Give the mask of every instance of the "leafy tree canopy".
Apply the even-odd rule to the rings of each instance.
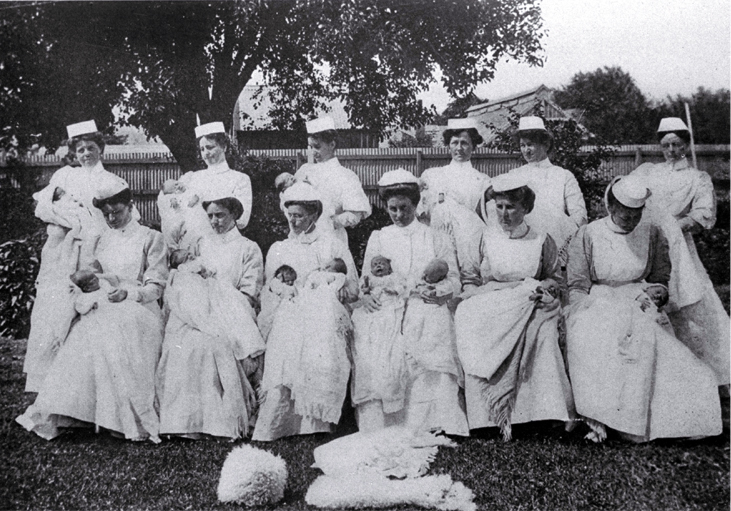
[[[583,112],[581,122],[591,133],[606,143],[621,144],[654,143],[654,116],[648,101],[631,76],[619,67],[603,67],[592,72],[575,74],[568,85],[555,92],[554,99],[560,107],[578,109]]]
[[[262,74],[272,100],[272,127],[295,129],[328,99],[342,99],[352,124],[384,134],[388,128],[422,125],[436,113],[416,99],[433,81],[435,70],[441,69],[443,85],[453,97],[466,97],[477,84],[493,79],[496,63],[506,57],[541,66],[542,22],[537,0],[242,0],[235,2],[96,2],[8,3],[1,6],[0,37],[6,53],[0,57],[0,113],[3,144],[26,147],[33,141],[53,148],[65,137],[64,125],[93,117],[100,126],[112,126],[112,107],[121,106],[128,123],[143,128],[149,136],[160,136],[186,171],[196,166],[196,151],[191,137],[198,113],[202,123],[220,119],[230,128],[235,101],[256,70]]]
[[[730,93],[729,89],[720,89],[715,92],[700,86],[690,97],[679,95],[672,97],[668,96],[666,100],[657,107],[656,119],[658,123],[662,117],[680,117],[685,120],[685,103],[689,104],[695,143],[703,144],[729,144],[731,136],[731,122]]]

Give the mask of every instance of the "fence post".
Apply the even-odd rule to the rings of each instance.
[[[417,177],[420,177],[422,173],[423,159],[422,160],[423,153],[421,149],[417,149],[416,156],[416,173]]]
[[[640,147],[637,147],[635,153],[635,168],[639,166],[642,162],[642,152]]]
[[[301,167],[302,163],[302,156],[300,151],[297,151],[296,154],[296,164],[295,171],[299,169]]]

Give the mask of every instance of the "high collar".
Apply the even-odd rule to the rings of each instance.
[[[392,225],[399,233],[410,236],[417,232],[420,228],[420,222],[415,218],[409,225],[404,227],[393,224]]]
[[[228,165],[228,164],[224,158],[224,161],[220,163],[214,165],[208,166],[206,170],[211,173],[216,174],[218,174],[226,172],[230,170],[231,170]]]
[[[553,166],[548,157],[538,162],[531,162],[527,163],[527,165],[539,168],[549,168]]]
[[[452,160],[448,166],[452,171],[462,171],[462,172],[474,169],[470,160],[464,162],[460,162]]]
[[[338,159],[335,155],[334,157],[324,162],[317,163],[315,164],[318,169],[328,169],[326,170],[332,169],[339,168],[340,164]]]
[[[609,230],[613,232],[621,235],[625,235],[629,234],[634,231],[627,231],[623,229],[615,223],[611,218],[611,214],[602,219],[605,223]]]
[[[289,232],[288,238],[298,243],[305,244],[312,244],[319,238],[320,232],[317,227],[316,223],[312,223],[312,229],[307,232],[296,234],[290,229],[290,234]]]
[[[685,157],[679,160],[670,162],[669,160],[665,162],[668,167],[671,171],[679,171],[691,168],[690,164],[687,157]]]
[[[141,227],[138,221],[134,217],[130,219],[127,225],[121,228],[117,229],[109,229],[113,232],[121,236],[128,236],[132,235],[140,229]]]
[[[499,225],[498,227],[500,232],[502,232],[505,238],[510,239],[524,239],[530,232],[530,227],[523,221],[520,225],[515,228],[513,232],[505,231]]]
[[[241,235],[235,225],[230,230],[221,234],[213,232],[212,239],[216,242],[220,244],[226,244],[237,239],[241,237]]]
[[[89,173],[100,173],[105,171],[105,169],[103,165],[101,158],[94,166],[90,167],[86,167],[82,166],[81,169]]]

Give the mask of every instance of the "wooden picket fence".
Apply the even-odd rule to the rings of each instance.
[[[338,149],[337,155],[341,163],[359,176],[366,192],[373,204],[381,205],[377,195],[377,183],[384,172],[398,168],[404,168],[419,176],[428,168],[447,165],[451,159],[447,148]],[[170,152],[138,153],[115,153],[109,150],[103,161],[106,169],[123,177],[134,191],[143,220],[152,223],[160,222],[156,205],[156,197],[164,181],[168,179],[177,179],[181,174],[180,168]],[[642,162],[663,162],[662,153],[657,145],[632,145],[616,147],[613,155],[600,169],[598,179],[608,181],[614,176],[628,174]],[[524,164],[519,154],[510,154],[486,148],[480,148],[474,151],[471,159],[473,167],[492,177]],[[728,181],[730,145],[698,145],[696,149],[699,169],[709,172],[712,176],[721,175]],[[24,162],[31,171],[41,171],[40,185],[46,184],[55,170],[63,164],[57,155],[28,157]],[[307,150],[289,149],[273,150],[251,150],[247,153],[254,156],[265,156],[271,159],[291,161],[292,172],[308,159]],[[4,163],[0,158],[0,178]],[[592,148],[588,146],[581,149],[588,152]]]

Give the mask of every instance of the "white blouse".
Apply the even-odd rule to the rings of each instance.
[[[439,193],[443,193],[471,211],[475,211],[485,191],[490,185],[491,180],[488,176],[473,168],[471,162],[460,162],[452,161],[448,166],[431,168],[424,171],[421,178],[436,198]]]

